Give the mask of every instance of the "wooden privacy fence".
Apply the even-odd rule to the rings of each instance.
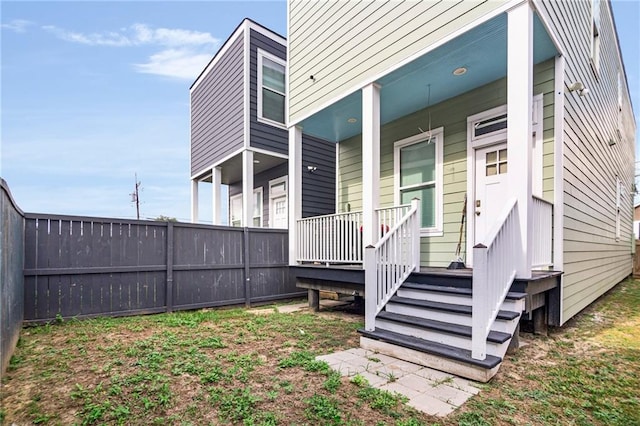
[[[240,304],[303,296],[289,277],[288,262],[288,234],[286,230],[254,228],[237,228],[181,223],[27,214],[25,218],[24,317],[26,322],[48,321],[57,318],[130,315]]]

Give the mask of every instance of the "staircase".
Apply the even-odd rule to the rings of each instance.
[[[487,337],[487,357],[483,360],[473,359],[471,355],[471,319],[472,305],[471,276],[462,277],[458,274],[431,276],[414,274],[402,285],[375,319],[375,327],[373,331],[361,330],[361,347],[370,350],[481,382],[487,382],[496,374],[505,355],[525,307],[525,294],[512,292],[508,294]]]

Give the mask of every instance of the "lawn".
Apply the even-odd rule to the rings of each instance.
[[[314,361],[315,356],[357,346],[362,317],[346,312],[253,315],[242,309],[218,309],[125,318],[66,321],[24,329],[17,349],[3,382],[0,416],[6,424],[205,424],[288,425],[292,424],[399,425],[439,424],[444,425],[490,425],[511,424],[640,425],[640,281],[626,281],[560,329],[552,329],[548,338],[522,334],[528,345],[506,360],[497,376],[464,406],[445,419],[431,418],[406,406],[401,397],[370,388],[360,377],[343,378],[330,370],[324,362]]]

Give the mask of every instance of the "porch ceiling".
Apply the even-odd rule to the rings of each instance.
[[[241,181],[243,176],[242,154],[239,154],[232,157],[218,166],[221,168],[221,176],[223,184],[232,184]],[[265,154],[264,153],[254,152],[254,175],[258,174],[287,161],[286,159]],[[211,175],[210,175],[201,180],[205,182],[211,182]]]
[[[506,76],[507,64],[507,15],[502,14],[446,43],[427,54],[390,73],[378,80],[381,85],[381,123],[385,124],[398,118],[453,97]],[[327,140],[337,142],[361,133],[362,101],[361,91],[358,90],[302,122],[304,133]],[[538,17],[534,14],[534,63],[542,62],[554,56],[557,52],[554,45]],[[468,70],[464,75],[458,76],[453,75],[453,70],[462,66]],[[351,117],[357,120],[352,123],[348,122]]]

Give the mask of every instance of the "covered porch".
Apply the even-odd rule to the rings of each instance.
[[[554,249],[554,206],[561,197],[555,178],[560,140],[552,108],[564,90],[563,61],[546,27],[528,2],[451,36],[417,58],[413,58],[289,128],[290,221],[290,266],[299,268],[310,265],[338,266],[363,270],[367,331],[375,329],[376,317],[406,279],[424,268],[442,267],[455,259],[464,262],[473,287],[474,357],[484,358],[482,344],[500,307],[515,280],[531,280],[536,270],[562,270],[561,250]],[[303,219],[300,213],[301,134],[305,133],[338,143],[338,173],[337,214]]]

